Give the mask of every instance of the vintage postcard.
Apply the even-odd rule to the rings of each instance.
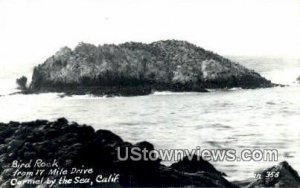
[[[134,187],[219,187],[225,188],[300,187],[300,58],[300,0],[0,0],[0,188],[15,188]]]

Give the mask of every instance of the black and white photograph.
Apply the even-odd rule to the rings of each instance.
[[[0,0],[0,188],[59,188],[184,187],[259,188],[263,187],[290,188],[300,188],[300,0]]]

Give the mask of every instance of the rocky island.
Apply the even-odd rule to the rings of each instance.
[[[246,68],[230,60],[192,44],[184,41],[170,40],[164,40],[148,44],[131,42],[118,45],[108,44],[96,46],[91,44],[81,43],[73,50],[67,47],[63,47],[54,55],[49,58],[43,63],[34,68],[31,82],[27,92],[35,93],[44,92],[62,92],[68,94],[85,94],[108,95],[144,95],[149,94],[154,91],[193,91],[204,92],[208,89],[229,88],[237,87],[249,89],[250,88],[261,88],[275,86],[268,80],[267,80],[254,71]]]
[[[117,155],[117,148],[121,148],[120,152],[127,148],[137,147],[141,149],[147,149],[148,153],[155,148],[151,143],[144,141],[133,144],[122,140],[122,138],[108,130],[99,130],[95,131],[91,126],[84,125],[80,125],[75,122],[69,122],[66,118],[61,118],[55,121],[39,120],[28,122],[18,122],[0,123],[0,187],[7,188],[17,184],[21,187],[37,187],[32,184],[38,185],[42,184],[47,187],[49,182],[53,183],[54,187],[90,187],[92,182],[94,187],[162,187],[192,186],[199,187],[224,187],[233,188],[241,186],[256,187],[300,187],[300,178],[298,174],[286,161],[261,172],[261,179],[240,182],[240,184],[230,182],[224,178],[225,173],[219,171],[212,165],[200,157],[185,158],[169,166],[161,165],[161,159],[149,160],[142,159],[138,161],[129,158],[121,161]],[[273,172],[281,175],[274,177],[267,177],[268,172]],[[68,184],[59,184],[59,180],[68,178]],[[78,176],[83,179],[78,180]],[[108,177],[106,180],[102,177]],[[44,169],[44,173],[40,172]]]

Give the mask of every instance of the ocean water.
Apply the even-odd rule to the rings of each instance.
[[[38,119],[54,120],[60,117],[65,117],[72,121],[91,125],[96,129],[110,129],[124,139],[133,143],[146,140],[154,144],[157,149],[194,149],[198,146],[204,149],[277,149],[279,153],[279,161],[287,160],[296,170],[300,171],[300,97],[300,85],[295,81],[300,74],[300,61],[295,60],[256,58],[233,58],[248,67],[257,71],[275,83],[289,84],[289,86],[263,89],[243,90],[238,88],[229,90],[217,90],[206,93],[184,93],[158,92],[148,96],[126,97],[113,97],[75,96],[62,98],[56,93],[33,95],[5,95],[16,91],[15,78],[23,74],[30,75],[31,67],[27,67],[26,71],[20,69],[13,72],[6,71],[6,75],[0,75],[0,95],[4,95],[0,99],[0,122],[19,121],[28,121]],[[225,172],[230,180],[241,180],[253,178],[255,171],[276,164],[274,161],[237,161],[233,162],[225,161],[212,161],[217,169]]]

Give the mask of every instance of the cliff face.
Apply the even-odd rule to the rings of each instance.
[[[184,41],[166,40],[168,41],[160,41],[149,44],[137,43],[126,43],[119,45],[109,45],[95,46],[91,44],[81,43],[73,50],[67,47],[63,48],[39,66],[35,67],[30,88],[34,91],[63,91],[70,90],[74,91],[78,90],[97,91],[103,94],[108,93],[121,93],[130,88],[129,93],[146,94],[152,90],[189,91],[204,91],[208,88],[228,88],[237,87],[248,88],[271,87],[272,83],[255,72],[244,67],[225,58]]]

